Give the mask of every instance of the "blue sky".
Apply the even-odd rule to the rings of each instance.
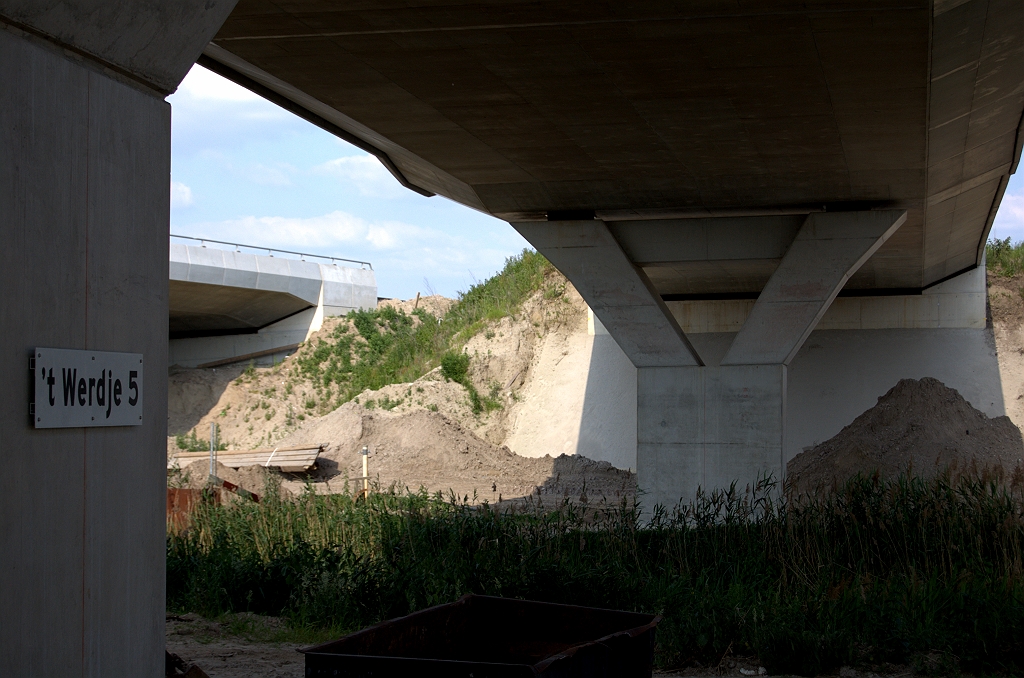
[[[1024,171],[1019,168],[1017,174],[1011,176],[1008,185],[992,228],[991,237],[1003,239],[1009,237],[1015,242],[1024,240]]]
[[[380,296],[408,298],[430,290],[450,297],[500,270],[506,258],[529,246],[509,225],[438,196],[428,199],[403,188],[375,158],[201,67],[195,65],[176,93],[168,98],[172,106],[172,180],[171,233],[372,261]],[[1012,176],[992,230],[992,237],[1024,240],[1024,174]]]
[[[431,290],[449,296],[497,273],[509,257],[529,245],[508,224],[438,196],[428,199],[402,187],[377,159],[197,65],[168,100],[172,106],[172,144],[171,233],[364,260],[373,263],[380,296],[408,298]]]

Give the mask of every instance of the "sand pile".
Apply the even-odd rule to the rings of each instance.
[[[859,473],[869,474],[877,471],[885,478],[910,470],[916,475],[930,477],[954,464],[962,468],[974,464],[980,469],[1001,466],[1007,471],[1016,468],[1024,458],[1024,443],[1019,429],[1005,416],[990,419],[972,406],[955,390],[932,378],[918,380],[906,379],[899,382],[870,408],[834,437],[794,457],[787,466],[787,478],[795,492],[804,492],[843,481]]]
[[[422,410],[406,412],[368,411],[352,402],[287,438],[282,444],[328,443],[330,447],[321,456],[320,472],[330,491],[341,491],[345,476],[353,478],[362,475],[362,460],[359,453],[364,445],[369,449],[369,473],[384,489],[393,485],[414,490],[424,487],[430,492],[452,492],[471,501],[495,503],[535,495],[579,500],[584,491],[590,504],[604,500],[616,503],[623,497],[635,495],[635,475],[607,464],[576,456],[528,458],[516,455],[506,447],[492,445],[444,414]]]
[[[270,470],[260,466],[250,466],[234,469],[217,462],[215,467],[217,476],[221,479],[263,497],[267,493],[268,483],[272,485],[279,485],[282,481],[281,475],[275,471]],[[194,489],[201,489],[206,487],[209,473],[209,460],[202,459],[181,468],[181,477],[180,487]],[[285,487],[278,487],[282,498],[292,498],[292,492]]]
[[[415,310],[422,309],[439,318],[444,316],[455,302],[455,300],[441,295],[430,295],[403,301],[399,299],[386,299],[378,301],[378,309],[389,306],[410,314]]]

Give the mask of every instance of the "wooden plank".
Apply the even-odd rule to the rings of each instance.
[[[326,445],[317,446],[279,448],[274,450],[234,451],[217,451],[216,460],[223,465],[233,468],[238,468],[255,465],[278,468],[285,472],[300,472],[307,471],[315,466],[318,457]],[[168,468],[209,458],[209,452],[182,452],[169,457],[167,464]]]

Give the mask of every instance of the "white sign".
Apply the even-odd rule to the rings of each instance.
[[[36,348],[32,363],[33,377],[33,403],[30,407],[35,428],[121,426],[142,425],[143,358],[141,354],[43,348]]]

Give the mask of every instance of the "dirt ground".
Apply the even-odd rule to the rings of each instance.
[[[223,620],[207,620],[195,614],[167,615],[165,631],[167,651],[177,655],[187,663],[197,665],[211,678],[301,678],[304,674],[303,656],[296,650],[303,645],[292,642],[277,642],[267,639],[283,633],[284,622],[277,618],[243,614],[226,616]]]

